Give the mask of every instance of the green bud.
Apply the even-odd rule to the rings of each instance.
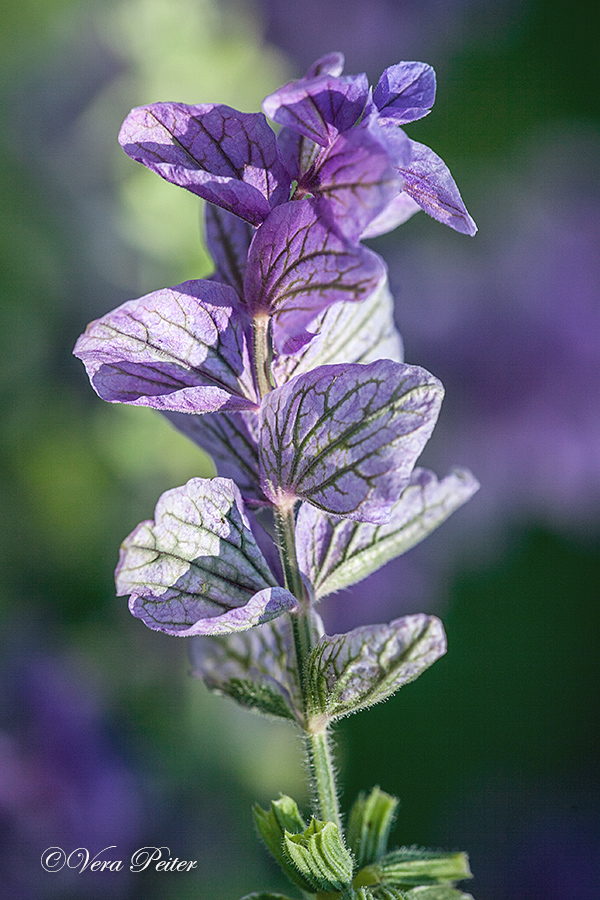
[[[349,845],[360,867],[376,862],[386,851],[390,832],[399,804],[399,800],[375,787],[368,796],[364,791],[359,794],[350,812],[347,831]]]
[[[303,832],[307,828],[294,800],[286,795],[280,795],[279,799],[272,802],[269,810],[264,810],[256,804],[253,811],[255,823],[260,835],[266,846],[291,882],[305,891],[312,892],[312,884],[305,880],[286,854],[284,838],[285,834],[294,834]]]
[[[363,887],[364,888],[360,888],[354,892],[354,896],[355,900],[373,900],[373,895],[368,889]]]
[[[290,861],[294,864],[306,883],[310,884],[312,892],[326,892],[341,891],[352,883],[353,861],[351,856],[344,846],[338,827],[332,822],[323,823],[313,818],[309,826],[302,834],[286,832],[284,836],[285,851]]]

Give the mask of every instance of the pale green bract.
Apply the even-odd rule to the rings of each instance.
[[[376,862],[386,852],[390,831],[395,818],[399,802],[397,798],[382,791],[379,787],[375,787],[368,796],[362,791],[358,796],[350,812],[347,828],[347,835],[348,843],[360,867]]]
[[[352,882],[353,868],[353,859],[344,846],[343,840],[337,826],[332,822],[321,822],[314,818],[304,832],[293,834],[286,831],[284,835],[284,848],[286,853],[313,891],[326,892],[340,891]]]
[[[398,362],[403,362],[403,347],[400,335],[395,327],[393,311],[394,303],[387,281],[368,298],[359,303],[338,302],[327,308],[310,326],[310,331],[317,336],[295,354],[276,356],[272,368],[276,384],[282,385],[294,376],[307,372],[318,366],[342,363],[358,363],[365,364],[381,359],[389,359]]]
[[[381,883],[404,888],[422,885],[450,884],[472,877],[466,853],[459,852],[453,853],[411,847],[403,847],[387,854],[367,869]]]
[[[472,895],[455,888],[444,885],[438,886],[422,886],[414,888],[402,895],[405,900],[474,900]]]
[[[440,481],[432,472],[417,467],[411,475],[410,482],[392,507],[390,521],[382,525],[375,525],[334,517],[305,502],[300,509],[297,520],[296,544],[300,568],[311,583],[317,600],[360,581],[391,560],[407,552],[440,525],[475,493],[480,485],[468,470],[457,469]]]
[[[277,801],[272,801],[269,809],[265,810],[256,804],[253,811],[256,827],[267,848],[278,863],[291,882],[304,891],[312,891],[312,882],[308,882],[292,860],[286,855],[284,843],[286,834],[302,834],[306,828],[305,822],[298,809],[296,802],[291,798],[285,795],[281,795]]]
[[[437,617],[417,614],[397,619],[389,624],[360,627],[346,634],[322,638],[312,652],[307,669],[307,688],[311,713],[315,716],[323,715],[330,719],[341,718],[384,700],[400,688],[416,678],[446,652],[446,639],[441,621]]]
[[[193,675],[203,678],[209,689],[229,696],[242,705],[270,715],[291,719],[304,727],[303,702],[296,668],[293,664],[294,652],[292,629],[287,617],[280,617],[272,622],[239,634],[195,638],[191,641],[190,654]]]

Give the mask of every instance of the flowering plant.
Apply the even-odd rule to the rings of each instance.
[[[304,77],[277,90],[263,102],[264,112],[281,127],[276,135],[261,113],[243,113],[219,104],[159,103],[131,111],[120,132],[124,151],[156,173],[206,200],[206,236],[216,269],[210,279],[189,281],[126,303],[88,326],[75,347],[99,396],[108,401],[153,407],[214,457],[219,477],[194,479],[160,497],[153,520],[141,523],[123,543],[115,578],[119,595],[129,595],[130,611],[152,629],[190,638],[194,671],[209,686],[249,708],[294,721],[303,733],[311,778],[312,816],[308,825],[293,799],[282,795],[266,810],[255,808],[255,822],[262,839],[291,882],[305,895],[365,900],[457,900],[468,897],[453,885],[470,876],[466,855],[406,847],[388,851],[388,840],[398,801],[378,788],[358,797],[342,827],[329,734],[333,722],[383,700],[414,679],[446,651],[444,628],[435,616],[413,615],[329,637],[315,606],[326,596],[361,580],[423,539],[478,489],[472,474],[458,469],[442,479],[415,465],[433,430],[444,392],[440,382],[426,370],[404,362],[383,260],[360,241],[390,231],[420,209],[467,235],[476,230],[446,165],[430,149],[409,139],[400,127],[429,113],[435,98],[435,75],[425,63],[403,62],[387,68],[373,90],[364,75],[344,76],[341,53],[318,59]],[[260,893],[248,897],[275,900],[275,895]]]

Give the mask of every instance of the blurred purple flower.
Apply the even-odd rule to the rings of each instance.
[[[494,900],[503,900],[507,897],[524,900],[542,897],[546,900],[567,900],[600,896],[600,831],[597,814],[598,790],[595,772],[583,765],[574,770],[567,767],[547,781],[539,775],[508,776],[492,767],[469,782],[463,783],[460,803],[455,796],[445,800],[436,825],[442,834],[450,830],[469,843],[471,861],[477,874],[473,886],[473,896]]]
[[[262,0],[262,9],[267,28],[267,39],[281,48],[295,60],[299,69],[303,69],[332,46],[342,46],[353,69],[364,70],[373,77],[376,73],[382,58],[395,58],[400,46],[405,57],[447,58],[476,34],[495,35],[500,27],[514,23],[514,0],[395,0],[328,0],[327,4],[318,0],[304,0],[301,15],[295,14],[297,7],[289,0]]]
[[[600,506],[600,194],[597,137],[557,139],[532,149],[529,172],[521,173],[514,188],[509,181],[498,184],[495,195],[488,195],[485,243],[474,253],[463,246],[440,246],[439,235],[429,234],[418,243],[405,242],[390,265],[392,283],[399,282],[397,315],[409,356],[433,367],[447,388],[448,399],[440,425],[443,434],[437,445],[476,471],[483,487],[472,508],[471,523],[477,522],[476,510],[491,523],[504,516],[534,518],[560,526],[598,522]]]

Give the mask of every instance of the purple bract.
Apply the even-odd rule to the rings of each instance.
[[[222,408],[237,409],[257,408],[257,397],[252,377],[243,314],[237,295],[229,286],[207,281],[192,281],[126,303],[90,325],[77,342],[74,352],[84,363],[94,389],[105,400],[180,412],[212,412]]]
[[[379,524],[389,521],[392,505],[408,482],[414,465],[433,429],[441,404],[443,389],[438,380],[424,370],[417,367],[382,360],[366,365],[336,365],[319,367],[270,392],[263,400],[260,454],[261,472],[265,493],[276,505],[293,499],[303,499],[326,511],[361,521]]]
[[[179,636],[226,633],[244,630],[267,621],[296,607],[297,601],[289,592],[278,586],[253,536],[238,488],[229,479],[207,479],[195,478],[182,487],[165,492],[157,504],[154,521],[142,522],[123,543],[116,573],[117,594],[130,594],[130,611],[151,628]]]

